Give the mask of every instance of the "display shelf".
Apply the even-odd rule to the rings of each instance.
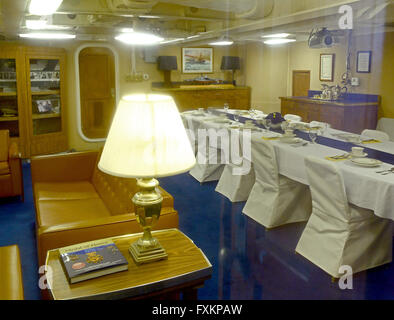
[[[19,117],[15,116],[16,117],[6,117],[0,116],[0,120],[1,122],[10,121],[18,121]]]
[[[36,95],[58,95],[60,94],[60,90],[44,90],[40,91],[31,91],[31,92],[33,96]]]
[[[15,96],[16,98],[17,94],[16,92],[0,92],[0,97],[3,96]]]
[[[58,118],[62,115],[59,113],[50,113],[48,114],[33,114],[32,116],[33,120],[40,119],[54,118]]]

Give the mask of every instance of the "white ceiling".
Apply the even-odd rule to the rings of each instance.
[[[300,37],[304,37],[315,27],[326,27],[337,29],[340,15],[337,10],[341,5],[348,4],[352,5],[354,11],[356,28],[362,32],[371,32],[384,30],[389,31],[393,30],[394,14],[394,0],[235,0],[79,0],[64,0],[56,14],[48,18],[50,24],[58,26],[68,27],[77,34],[77,39],[108,39],[125,27],[133,26],[138,29],[148,30],[159,34],[167,39],[182,38],[199,34],[198,38],[186,39],[181,42],[204,43],[223,34],[229,35],[237,41],[259,41],[262,34],[277,32],[289,32]],[[1,0],[0,33],[6,39],[17,39],[19,31],[25,31],[25,19],[37,19],[41,17],[31,17],[27,11],[29,0]]]

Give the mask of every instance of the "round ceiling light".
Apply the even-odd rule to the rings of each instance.
[[[128,32],[122,33],[115,37],[115,39],[129,45],[152,45],[157,44],[164,40],[164,39],[158,36],[149,33],[145,33],[132,31],[133,32]]]

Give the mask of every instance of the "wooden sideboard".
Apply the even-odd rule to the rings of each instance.
[[[281,97],[281,111],[282,115],[289,114],[295,114],[301,116],[303,122],[319,121],[328,123],[335,129],[342,130],[354,133],[359,134],[365,129],[376,129],[377,121],[378,109],[380,102],[369,102],[343,101],[339,102],[335,101],[327,101],[302,97]]]
[[[235,109],[250,109],[251,91],[250,87],[240,87],[229,85],[202,85],[200,86],[194,85],[184,86],[177,88],[152,88],[152,91],[169,94],[174,98],[180,112],[192,109],[215,107],[223,107],[224,103],[228,103],[230,108]]]

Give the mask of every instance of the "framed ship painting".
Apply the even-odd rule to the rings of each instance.
[[[182,48],[182,73],[213,73],[213,48]]]

